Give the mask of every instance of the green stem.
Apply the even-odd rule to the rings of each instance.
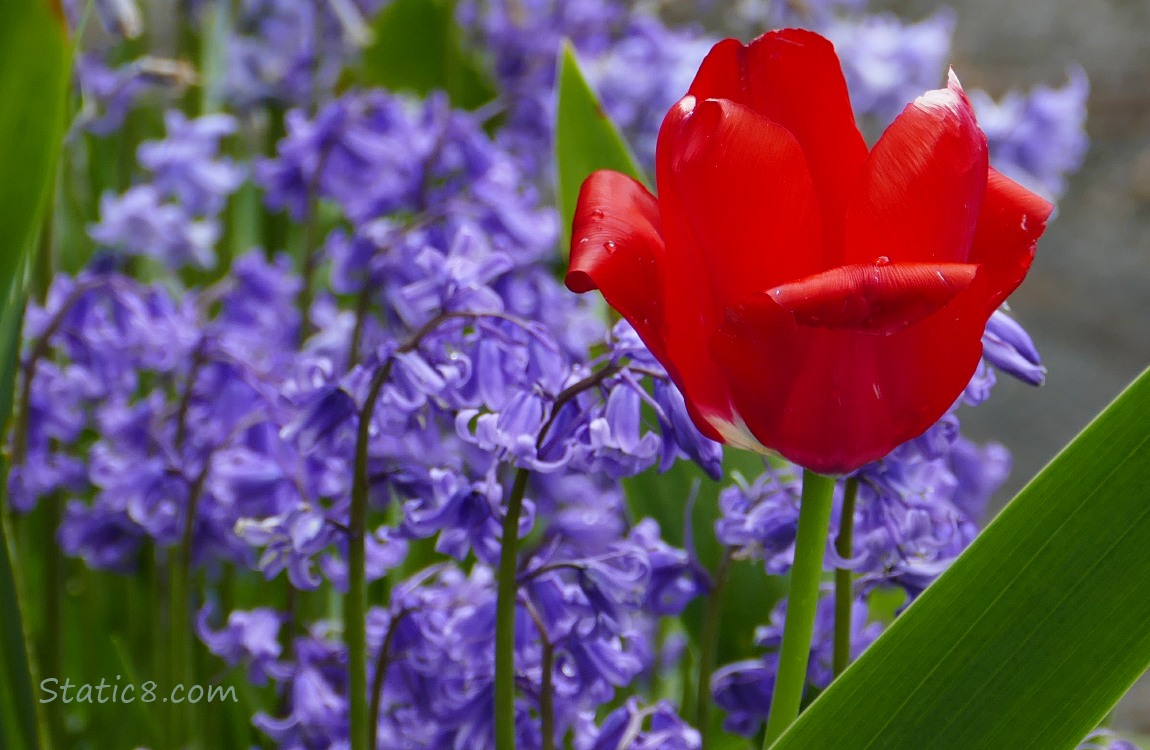
[[[185,559],[180,550],[173,548],[169,560],[169,643],[169,660],[170,670],[168,690],[173,689],[178,683],[187,686],[189,670],[189,621],[190,615],[188,573],[184,566]],[[189,737],[186,706],[172,704],[171,709],[171,728],[176,746],[182,747]]]
[[[540,695],[540,705],[542,744],[543,750],[555,750],[555,731],[554,688],[553,677],[555,652],[553,644],[545,641],[542,645],[541,667],[542,673]]]
[[[375,673],[372,683],[370,711],[370,748],[377,747],[378,722],[381,710],[382,692],[391,658],[390,651],[400,622],[409,614],[410,610],[404,609],[395,614],[392,618],[378,654]]]
[[[850,662],[852,609],[853,599],[852,572],[848,569],[838,568],[835,572],[835,598],[833,660],[833,673],[837,678]],[[853,539],[854,521],[858,484],[857,478],[851,477],[845,484],[838,534],[836,540],[836,552],[842,559],[850,558],[853,554]]]
[[[522,468],[517,471],[510,494],[502,530],[502,545],[499,559],[496,609],[494,711],[496,750],[515,750],[516,744],[515,723],[515,668],[514,657],[517,586],[516,579],[519,517],[529,475],[527,470]]]
[[[722,559],[717,570],[715,584],[708,597],[704,619],[701,641],[701,650],[699,660],[696,699],[696,725],[702,734],[702,750],[707,750],[711,734],[709,730],[711,697],[709,687],[717,659],[718,641],[724,595],[732,559],[729,549]]]
[[[791,571],[783,638],[779,656],[778,670],[768,720],[764,748],[769,748],[799,715],[804,688],[818,600],[821,575],[836,480],[804,469],[803,487],[793,567]]]
[[[349,691],[349,726],[351,750],[368,750],[370,738],[367,673],[366,615],[367,610],[365,533],[369,488],[368,465],[368,450],[371,422],[378,397],[390,375],[391,359],[377,369],[373,378],[359,418],[348,530],[348,591],[344,601],[344,633],[348,649]]]

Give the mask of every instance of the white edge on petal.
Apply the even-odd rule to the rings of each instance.
[[[733,421],[712,415],[705,417],[710,425],[721,435],[725,444],[764,455],[778,455],[764,446],[756,439],[738,413],[732,413]]]
[[[948,71],[948,84],[946,88],[928,91],[915,99],[913,105],[925,110],[937,112],[941,111],[942,114],[960,115],[964,107],[965,94],[956,73],[951,67]]]

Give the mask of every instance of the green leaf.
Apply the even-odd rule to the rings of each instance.
[[[360,78],[364,83],[412,93],[423,96],[434,90],[445,90],[453,104],[464,109],[474,109],[492,100],[497,92],[490,76],[478,57],[464,47],[462,31],[455,19],[456,0],[394,0],[378,16],[373,26],[373,42],[364,50]]]
[[[775,745],[776,750],[892,750],[1071,749],[1097,725],[1150,663],[1150,421],[1150,370],[1121,395],[1018,495],[946,572],[813,704]]]
[[[622,136],[603,110],[596,96],[581,71],[571,45],[567,43],[561,51],[558,72],[558,97],[556,131],[557,189],[564,230],[563,252],[565,257],[570,247],[570,233],[581,184],[592,172],[602,169],[611,169],[628,175],[642,182],[649,184]]]
[[[0,428],[6,425],[10,414],[24,286],[23,277],[29,251],[35,241],[41,214],[55,171],[55,158],[61,141],[70,55],[63,14],[57,0],[5,0],[0,3],[0,102],[5,103],[0,109],[0,237],[5,244],[0,251],[0,340],[0,402]],[[34,689],[35,681],[28,638],[22,618],[14,550],[5,515],[0,512],[0,686],[0,746],[9,750],[29,750],[40,746],[42,733]],[[6,482],[6,465],[0,467],[0,493]]]
[[[4,105],[0,110],[0,235],[5,245],[0,255],[0,289],[9,290],[18,266],[31,244],[39,226],[38,218],[54,174],[54,164],[61,140],[69,55],[63,17],[56,0],[4,0],[0,5],[0,100]]]

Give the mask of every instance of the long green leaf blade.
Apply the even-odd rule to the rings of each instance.
[[[612,169],[645,182],[645,177],[620,133],[602,109],[596,96],[582,73],[570,44],[565,44],[560,56],[558,72],[558,101],[555,140],[558,180],[558,198],[564,228],[563,251],[565,256],[570,246],[570,233],[580,188],[587,176],[598,169]]]
[[[18,344],[20,315],[23,305],[23,271],[40,223],[40,216],[55,173],[55,157],[61,142],[70,56],[63,12],[57,0],[4,0],[0,5],[0,210],[0,288],[4,296],[0,303],[0,327],[0,387],[4,387],[0,428],[8,423]],[[18,572],[5,516],[0,512],[0,719],[0,746],[9,750],[31,750],[42,746],[43,738],[39,721],[30,648],[21,615]],[[0,494],[6,482],[7,466],[0,466]]]
[[[959,559],[801,717],[774,747],[778,750],[893,750],[1070,749],[1093,729],[1150,663],[1150,370],[1124,392],[1020,493]]]
[[[0,239],[5,245],[0,251],[0,289],[9,290],[17,268],[38,228],[38,217],[54,173],[55,154],[59,148],[69,57],[63,15],[56,0],[4,0],[0,5],[0,194]]]

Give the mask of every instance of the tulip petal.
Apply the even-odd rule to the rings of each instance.
[[[981,355],[980,336],[986,320],[976,282],[937,312],[903,329],[884,336],[858,330],[803,325],[769,293],[756,294],[730,310],[710,348],[728,380],[737,415],[757,440],[764,446],[809,469],[826,474],[847,473],[884,456],[900,444],[923,433],[951,407],[974,372]]]
[[[656,199],[643,185],[627,175],[608,170],[600,170],[591,174],[582,185],[573,222],[571,257],[565,283],[570,290],[580,294],[598,288],[609,304],[629,321],[654,355],[662,361],[666,351],[660,326],[662,319],[662,295],[651,291],[658,288],[657,264],[666,251],[659,230],[659,211]]]
[[[791,132],[803,149],[818,193],[826,242],[833,247],[841,247],[844,219],[850,194],[867,156],[867,147],[856,125],[840,63],[831,43],[815,33],[799,29],[784,29],[769,32],[745,46],[733,38],[719,42],[705,59],[689,91],[699,99],[717,98],[728,99],[749,107]]]
[[[981,264],[986,270],[987,282],[990,289],[987,299],[988,310],[993,311],[1020,285],[1032,263],[1038,239],[1045,230],[1054,205],[993,169],[989,170],[986,193],[979,215],[970,255],[970,262]]]
[[[817,200],[802,150],[793,136],[785,129],[743,105],[726,100],[709,100],[697,103],[683,118],[669,174],[660,176],[660,192],[669,181],[682,201],[689,234],[680,241],[695,244],[707,270],[719,315],[724,304],[741,299],[748,294],[822,270],[823,249]]]
[[[685,395],[689,412],[701,431],[713,440],[721,439],[708,422],[707,414],[730,415],[729,396],[710,356],[700,356],[711,328],[704,329],[697,315],[690,315],[691,304],[666,305],[667,300],[692,300],[711,312],[710,292],[691,255],[683,256],[681,247],[670,253],[661,237],[659,204],[651,193],[633,178],[604,169],[589,176],[581,189],[573,225],[570,266],[565,281],[569,289],[580,294],[598,288],[608,303],[629,322]]]
[[[849,329],[860,332],[887,335],[916,323],[944,307],[959,294],[969,288],[979,267],[973,264],[946,264],[908,263],[910,264],[860,265],[844,266],[776,287],[767,292],[779,305],[791,312],[800,325],[816,327]]]
[[[912,102],[887,129],[870,154],[847,210],[844,264],[870,262],[880,255],[901,262],[967,262],[987,183],[987,144],[957,77],[951,71],[947,88],[929,92]]]
[[[656,164],[659,197],[660,229],[666,243],[666,252],[662,265],[663,324],[667,333],[667,359],[661,359],[682,393],[689,413],[699,430],[709,439],[721,441],[726,438],[716,427],[731,422],[733,411],[725,382],[715,362],[708,354],[707,343],[717,328],[721,317],[721,308],[712,292],[708,263],[687,219],[686,203],[681,191],[682,185],[673,175],[685,147],[685,137],[697,103],[694,97],[686,96],[669,111],[661,127],[657,143]]]

